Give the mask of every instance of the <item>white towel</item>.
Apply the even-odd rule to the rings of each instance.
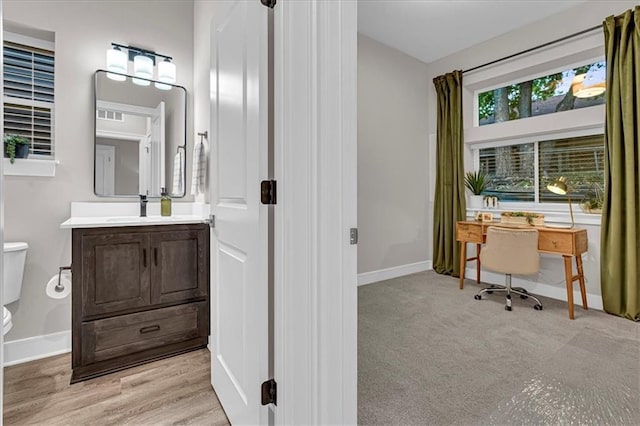
[[[206,165],[207,158],[205,145],[201,138],[200,142],[195,143],[193,155],[193,169],[191,191],[191,195],[196,195],[204,193],[205,187]]]
[[[172,196],[183,196],[185,187],[183,167],[184,163],[183,150],[179,148],[174,158],[173,167],[173,175]]]

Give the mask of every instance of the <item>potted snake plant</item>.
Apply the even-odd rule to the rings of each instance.
[[[470,171],[465,174],[465,186],[471,193],[469,200],[469,208],[474,209],[483,209],[483,198],[482,194],[488,186],[489,182],[489,178],[487,174],[479,170],[477,171]]]
[[[26,137],[14,134],[7,134],[4,136],[5,152],[5,157],[9,158],[12,165],[15,161],[15,158],[27,158],[29,153],[29,149],[30,141]]]

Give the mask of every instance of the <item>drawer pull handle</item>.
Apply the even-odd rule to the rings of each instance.
[[[557,241],[556,240],[552,240],[552,243],[554,247],[557,247]]]
[[[154,326],[149,326],[141,328],[139,331],[142,334],[149,333],[155,331],[159,331],[160,329],[160,325],[152,325]]]
[[[154,248],[154,265],[157,266],[158,266],[158,249],[156,248]]]

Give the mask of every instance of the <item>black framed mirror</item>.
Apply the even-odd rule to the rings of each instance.
[[[135,78],[135,83],[133,76],[98,70],[95,74],[94,103],[94,191],[98,197],[137,197],[142,194],[151,197],[160,197],[162,187],[173,197],[185,197],[186,190],[186,88],[145,79]]]

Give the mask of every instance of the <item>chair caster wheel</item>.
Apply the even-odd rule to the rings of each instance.
[[[493,294],[493,291],[486,291],[487,294]]]
[[[543,309],[543,306],[539,304],[535,304],[537,305],[534,305],[534,309],[539,311]]]
[[[505,310],[510,311],[512,311],[512,307],[510,306],[505,306]]]
[[[528,296],[526,295],[520,295],[520,298],[523,299],[528,299]]]
[[[481,300],[482,297],[480,297],[482,296],[477,294],[473,297],[477,300]]]

